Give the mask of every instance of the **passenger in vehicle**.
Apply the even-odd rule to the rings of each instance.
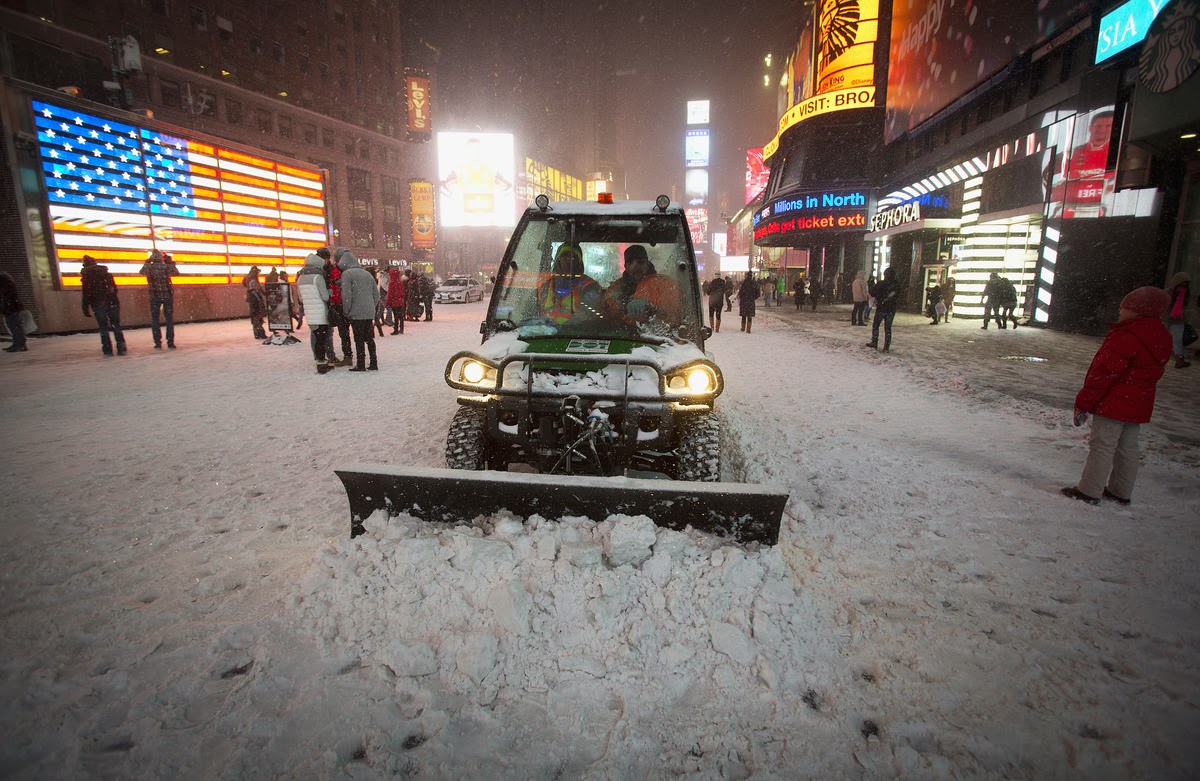
[[[665,322],[673,327],[679,325],[681,310],[678,283],[668,275],[657,273],[644,246],[635,244],[625,249],[624,256],[624,274],[610,285],[607,291],[606,305],[610,316],[618,317],[632,324],[646,323],[653,319]]]
[[[602,296],[602,291],[598,283],[585,273],[581,249],[575,245],[564,243],[557,251],[551,275],[538,285],[538,298],[543,314],[558,323],[564,323],[580,312],[599,315]]]

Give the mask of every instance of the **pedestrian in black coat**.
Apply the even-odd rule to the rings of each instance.
[[[753,276],[753,272],[747,271],[744,279],[740,285],[737,294],[742,325],[741,330],[748,333],[752,331],[752,321],[756,312],[755,300],[760,296],[760,286]]]
[[[120,304],[114,279],[106,266],[97,264],[96,260],[89,255],[84,255],[81,274],[82,312],[85,317],[93,315],[97,321],[103,354],[107,357],[113,356],[113,337],[115,337],[117,355],[125,355],[127,351],[125,338],[120,324]]]

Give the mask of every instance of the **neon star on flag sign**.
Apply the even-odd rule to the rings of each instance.
[[[108,266],[119,285],[145,285],[138,270],[152,248],[171,253],[181,273],[175,284],[227,284],[239,282],[251,265],[299,268],[306,256],[325,244],[326,211],[321,173],[194,139],[120,122],[35,100],[33,106],[57,263],[64,287],[79,286],[82,255],[87,254]]]

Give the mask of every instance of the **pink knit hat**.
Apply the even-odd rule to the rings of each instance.
[[[1163,316],[1170,304],[1170,295],[1163,289],[1151,286],[1144,286],[1134,290],[1124,297],[1119,308],[1132,311],[1143,317],[1157,318]]]

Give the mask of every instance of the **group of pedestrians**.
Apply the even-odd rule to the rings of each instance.
[[[998,327],[1004,331],[1007,327],[1007,323],[1011,321],[1013,329],[1017,329],[1017,319],[1015,315],[1018,298],[1015,286],[1008,278],[1000,277],[997,272],[992,272],[984,290],[984,316],[981,330],[987,330],[991,319],[995,319]]]

